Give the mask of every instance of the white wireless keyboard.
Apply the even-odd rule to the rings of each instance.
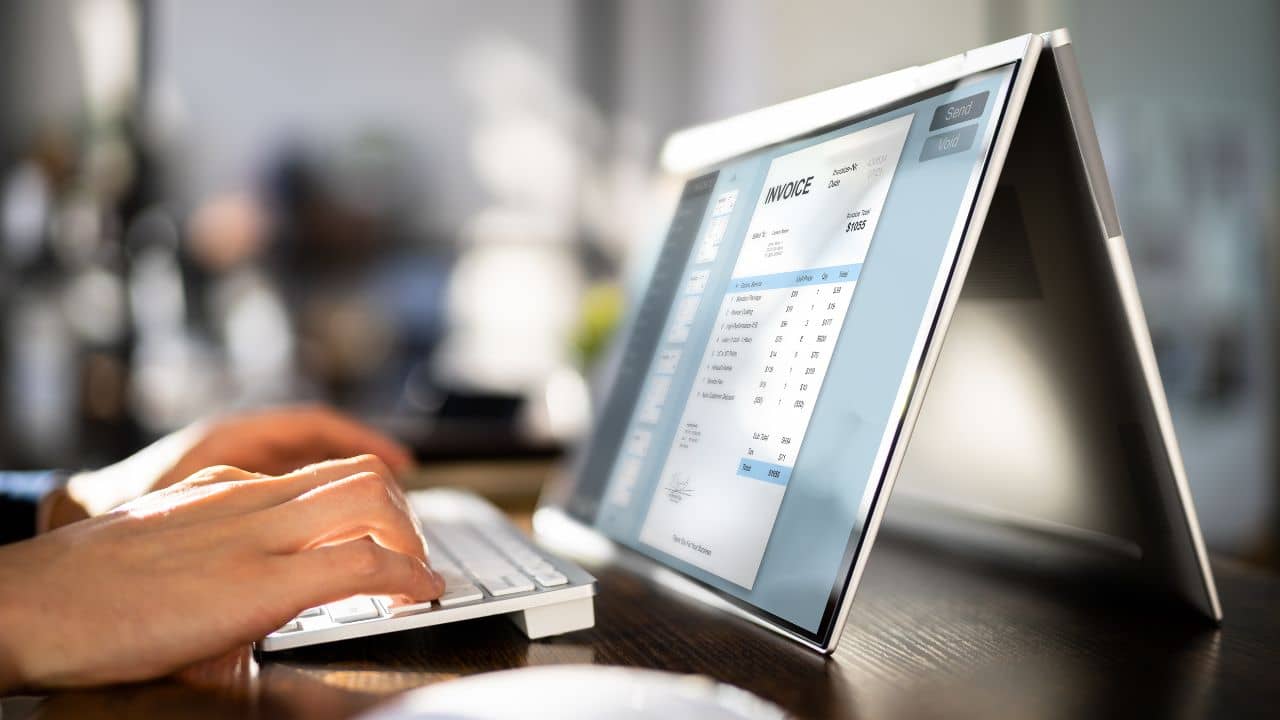
[[[268,652],[502,614],[508,615],[532,639],[588,628],[594,625],[595,579],[573,563],[537,548],[492,505],[473,495],[447,490],[411,492],[410,500],[427,536],[432,567],[445,578],[446,589],[439,599],[419,604],[395,605],[389,597],[356,596],[307,610],[259,642],[259,649]]]

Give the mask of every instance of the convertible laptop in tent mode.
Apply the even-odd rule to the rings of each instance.
[[[259,643],[267,651],[505,613],[533,638],[592,626],[595,579],[563,555],[601,555],[820,651],[834,650],[896,484],[892,526],[929,532],[961,532],[981,544],[995,527],[1035,540],[1036,556],[1117,569],[1120,576],[1216,622],[1221,614],[1144,317],[1069,37],[1061,31],[1022,37],[675,134],[665,145],[662,162],[679,191],[651,279],[618,347],[592,435],[566,473],[548,488],[533,521],[543,545],[534,544],[479,498],[436,490],[411,495],[449,589],[440,601],[401,607],[385,598],[357,597],[308,611]]]

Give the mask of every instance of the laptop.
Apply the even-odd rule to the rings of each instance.
[[[1069,39],[1058,32],[1025,36],[676,134],[665,145],[662,162],[680,191],[647,288],[618,345],[592,433],[569,470],[545,492],[534,520],[540,543],[533,543],[481,499],[450,491],[414,493],[412,500],[449,589],[438,602],[399,608],[384,598],[354,598],[309,611],[259,643],[267,651],[493,615],[508,615],[533,639],[592,626],[595,580],[567,555],[603,557],[821,652],[832,652],[840,637],[896,482],[902,483],[901,506],[915,504],[1060,541],[1102,559],[1211,621],[1222,618],[1171,421]]]

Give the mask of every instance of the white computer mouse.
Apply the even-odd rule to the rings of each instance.
[[[744,690],[705,677],[617,667],[565,665],[521,669],[481,674],[413,690],[368,712],[361,720],[480,720],[538,720],[544,718],[575,720],[602,718],[622,720],[694,718],[705,720],[756,720],[786,718],[782,709]]]

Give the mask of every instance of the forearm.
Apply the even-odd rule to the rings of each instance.
[[[4,607],[4,599],[0,596],[0,698],[18,691],[23,686],[24,682],[18,668],[15,652],[11,645],[13,641],[13,634],[8,626],[10,624],[6,617],[9,613],[9,608]]]
[[[29,604],[21,596],[25,584],[22,576],[27,568],[23,560],[24,553],[33,545],[30,540],[0,547],[0,698],[26,689],[29,681],[23,673],[20,658],[23,643],[27,641],[24,630],[34,624],[28,615],[31,611]]]

